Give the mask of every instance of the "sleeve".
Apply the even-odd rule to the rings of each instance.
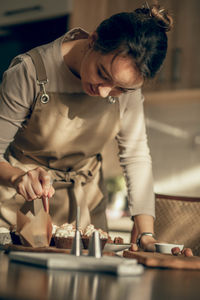
[[[12,61],[10,66],[7,71],[5,71],[3,75],[3,79],[0,88],[0,161],[5,161],[4,154],[9,144],[12,142],[17,131],[22,125],[22,124],[26,118],[30,113],[30,109],[33,102],[36,96],[35,69],[32,63],[31,58],[27,55],[23,55],[17,57]]]
[[[152,162],[147,141],[146,129],[143,106],[143,96],[140,89],[131,94],[126,94],[120,97],[120,111],[121,119],[120,130],[116,138],[118,143],[120,164],[123,170],[127,186],[128,196],[128,203],[130,212],[132,216],[143,214],[151,215],[155,218],[155,199],[153,187]]]

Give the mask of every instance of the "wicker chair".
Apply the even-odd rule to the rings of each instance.
[[[184,244],[184,246],[192,249],[194,254],[200,256],[200,198],[195,197],[191,197],[173,196],[156,194],[156,209],[155,232],[156,236],[159,241],[167,242],[172,243]]]

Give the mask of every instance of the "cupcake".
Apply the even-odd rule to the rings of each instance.
[[[114,240],[114,244],[123,244],[124,242],[123,238],[119,237],[115,237]]]
[[[111,237],[111,236],[108,235],[108,238],[107,243],[111,244],[115,243],[114,242]]]
[[[0,245],[4,245],[9,244],[13,241],[11,241],[10,230],[8,228],[4,227],[0,227]]]
[[[94,225],[92,224],[91,224],[87,226],[83,233],[82,238],[83,245],[84,249],[88,249],[89,245],[89,241],[92,236],[93,232],[97,230],[99,233],[100,239],[101,241],[102,251],[108,239],[108,235],[106,231],[105,233],[102,229],[95,229]]]
[[[57,248],[61,248],[70,249],[72,248],[73,240],[75,236],[75,232],[76,230],[74,225],[72,224],[66,223],[57,228],[54,235],[54,239],[55,245]]]

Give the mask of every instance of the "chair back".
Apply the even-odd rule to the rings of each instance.
[[[155,231],[156,237],[160,242],[164,242],[180,244],[184,244],[184,248],[185,247],[191,248],[194,254],[200,256],[200,198],[196,197],[191,197],[173,196],[157,194],[155,195],[156,201],[156,210]]]

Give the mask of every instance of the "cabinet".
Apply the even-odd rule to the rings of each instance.
[[[1,47],[0,66],[0,82],[1,82],[3,74],[8,67],[12,58],[19,54],[27,51],[36,46],[50,42],[65,33],[68,27],[68,17],[73,8],[73,0],[59,0],[56,5],[54,0],[20,0],[16,1],[8,0],[0,0],[0,43]]]
[[[73,0],[59,0],[59,5],[55,5],[55,0],[50,0],[46,1],[46,0],[41,1],[39,0],[20,0],[16,1],[8,0],[1,0],[0,13],[0,26],[8,26],[25,23],[29,23],[33,21],[49,19],[50,18],[59,17],[71,13],[73,5]]]
[[[174,28],[170,34],[169,32],[169,48],[168,53],[163,69],[158,77],[158,85],[160,85],[160,89],[191,89],[200,87],[200,78],[199,74],[200,62],[200,58],[199,54],[200,50],[200,37],[199,33],[200,23],[199,13],[200,7],[200,2],[197,0],[189,0],[191,1],[183,0],[174,1],[172,0],[166,0],[161,2],[164,3],[165,7],[168,7],[174,19]]]

